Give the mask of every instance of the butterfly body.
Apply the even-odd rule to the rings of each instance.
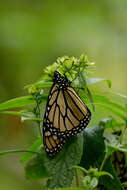
[[[43,136],[44,146],[47,153],[49,157],[54,157],[61,150],[67,139],[71,136],[75,135],[80,132],[88,125],[91,115],[90,111],[78,96],[74,90],[70,85],[70,80],[69,82],[65,75],[65,77],[61,76],[59,72],[55,71],[54,73],[53,84],[49,94],[48,100],[44,117],[43,126]]]

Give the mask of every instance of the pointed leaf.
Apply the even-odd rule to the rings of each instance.
[[[31,105],[36,103],[32,96],[25,96],[23,97],[15,98],[7,101],[0,104],[0,112],[2,110],[6,110],[12,108],[22,107],[27,105]]]
[[[0,104],[0,111],[5,110],[12,108],[16,108],[25,106],[29,105],[36,104],[36,101],[34,100],[32,95],[28,95],[30,96],[26,96],[12,99],[7,101]],[[42,102],[47,100],[47,96],[48,95],[44,94],[42,96]]]
[[[113,102],[108,98],[104,96],[100,95],[96,95],[98,94],[95,95],[95,93],[92,97],[93,97],[94,102],[98,102],[109,105],[110,107],[118,109],[118,110],[123,112],[127,112],[127,109],[123,106],[115,102]]]
[[[93,175],[97,177],[98,177],[102,176],[107,175],[112,178],[114,177],[108,172],[104,171],[98,171]]]
[[[14,115],[21,116],[28,117],[28,114],[20,111],[0,111],[0,114],[5,114]]]
[[[53,159],[51,159],[47,158],[45,164],[48,171],[52,174],[52,178],[48,180],[47,187],[51,189],[63,187],[68,187],[71,185],[74,174],[74,169],[72,169],[72,166],[80,164],[79,163],[81,158],[83,145],[83,138],[82,134],[79,134],[79,135],[72,138],[65,144],[63,150]]]
[[[114,114],[118,116],[124,120],[127,121],[127,115],[126,117],[127,109],[125,107],[117,103],[113,102],[108,98],[104,96],[96,95],[91,96],[93,97],[94,102],[96,106],[102,107],[108,110]]]

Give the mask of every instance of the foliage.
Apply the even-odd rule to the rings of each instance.
[[[52,175],[52,177],[48,180],[47,185],[47,187],[52,189],[60,187],[67,187],[71,185],[74,174],[74,169],[73,171],[72,166],[77,165],[80,163],[81,158],[82,154],[83,142],[83,136],[81,135],[76,136],[78,137],[74,137],[69,140],[71,141],[68,141],[61,152],[60,152],[56,158],[52,159],[46,158],[45,163],[46,167],[48,170]]]
[[[102,94],[98,94],[97,92],[92,92],[92,86],[95,86],[97,82],[101,82],[106,81],[110,89],[111,87],[111,81],[107,79],[97,78],[89,78],[89,69],[92,67],[93,63],[89,62],[87,56],[81,55],[80,58],[71,57],[65,56],[57,59],[57,61],[45,69],[45,75],[42,76],[39,81],[24,87],[28,90],[28,96],[16,98],[0,104],[0,113],[3,114],[17,115],[21,117],[21,121],[30,120],[36,122],[40,133],[40,135],[34,143],[30,146],[29,150],[16,150],[0,152],[0,157],[8,154],[25,153],[20,159],[21,162],[26,164],[25,167],[25,177],[30,180],[46,179],[46,189],[71,190],[95,189],[102,185],[109,190],[119,189],[123,189],[121,182],[117,176],[117,172],[114,170],[111,159],[111,155],[118,150],[124,153],[127,152],[126,144],[123,140],[127,123],[127,110],[126,106],[121,104]],[[42,120],[41,116],[42,110],[42,103],[46,103],[48,95],[46,89],[51,87],[53,74],[56,69],[63,75],[65,74],[83,101],[91,105],[92,115],[96,109],[102,109],[107,112],[109,117],[105,118],[100,118],[100,121],[97,126],[92,126],[87,128],[81,133],[75,136],[68,141],[60,153],[53,159],[48,158],[44,150],[42,142]],[[122,130],[120,137],[116,137],[113,133],[118,130]],[[127,98],[127,97],[120,94],[119,99]],[[70,187],[73,182],[76,183],[75,187]],[[13,108],[21,108],[18,110],[9,110]]]

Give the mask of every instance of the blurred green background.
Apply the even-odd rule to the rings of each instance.
[[[43,73],[44,68],[55,61],[57,57],[65,55],[74,56],[79,56],[81,53],[86,52],[90,61],[94,61],[96,65],[93,70],[92,77],[108,78],[112,80],[112,91],[126,94],[127,86],[127,79],[126,75],[127,69],[127,0],[87,0],[71,1],[73,0],[63,1],[21,0],[1,0],[0,3],[0,102],[16,97],[27,94],[23,89],[24,85],[32,83],[38,79]],[[0,115],[0,151],[19,148],[20,149],[27,149],[37,136],[37,132],[32,122],[20,123],[20,118],[16,117],[17,116]],[[8,156],[0,158],[0,189],[9,190],[21,189],[26,190],[38,189],[43,189],[40,181],[27,181],[24,176],[23,165],[19,161],[19,155],[17,156]],[[103,84],[102,84],[101,88],[105,88]]]

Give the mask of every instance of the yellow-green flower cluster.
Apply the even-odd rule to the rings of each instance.
[[[55,69],[56,70],[62,75],[66,74],[67,78],[71,81],[75,80],[77,77],[79,73],[84,72],[86,73],[87,71],[88,66],[94,65],[92,64],[94,63],[90,63],[86,55],[82,54],[79,58],[71,57],[67,56],[59,57],[55,63],[54,63],[50,66],[46,67],[45,72],[45,73],[49,75],[48,76],[52,77],[54,73]]]

